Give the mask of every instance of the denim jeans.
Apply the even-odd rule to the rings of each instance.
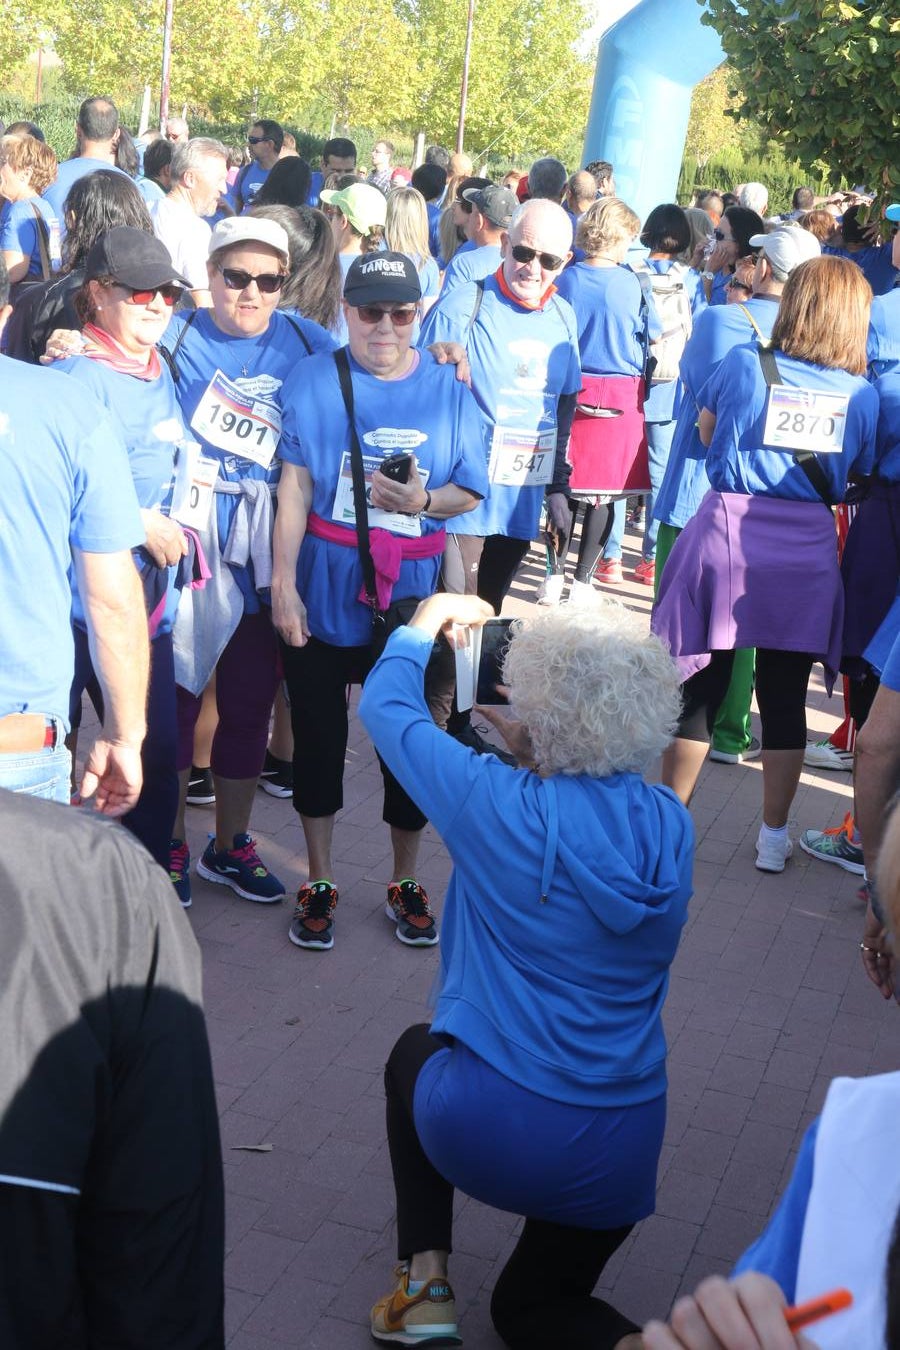
[[[70,776],[71,760],[70,755],[62,739],[63,731],[60,726],[60,740],[56,747],[22,754],[10,753],[0,754],[0,787],[16,792],[69,804],[70,796]]]

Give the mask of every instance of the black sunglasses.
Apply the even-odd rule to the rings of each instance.
[[[271,294],[281,290],[287,278],[283,273],[274,273],[252,274],[244,270],[224,267],[219,268],[226,286],[229,290],[242,291],[248,288],[252,282],[256,282],[259,291],[264,294]]]
[[[513,245],[511,250],[513,258],[520,263],[527,264],[537,258],[542,268],[549,271],[558,271],[563,265],[566,258],[540,251],[521,244]]]
[[[725,235],[720,229],[716,228],[713,232],[715,239],[720,242],[733,242],[732,238]]]
[[[356,307],[356,312],[365,323],[375,325],[381,322],[386,313],[394,326],[402,328],[409,326],[415,319],[417,312],[417,306],[407,306],[388,310],[378,306],[370,306],[362,305]]]
[[[247,137],[247,143],[251,145],[256,145],[272,138],[263,136],[253,136],[251,135]]]

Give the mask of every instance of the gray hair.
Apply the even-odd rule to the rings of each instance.
[[[528,174],[529,193],[532,198],[544,198],[559,203],[567,186],[567,172],[565,167],[558,159],[551,157],[537,159],[532,165]]]
[[[739,204],[744,208],[755,211],[759,216],[764,216],[768,205],[768,190],[763,183],[755,182],[748,182],[742,186],[739,195]]]
[[[171,162],[170,173],[170,180],[173,186],[182,182],[187,172],[197,168],[201,160],[213,157],[221,157],[227,161],[229,152],[221,142],[212,138],[197,137],[176,145]]]

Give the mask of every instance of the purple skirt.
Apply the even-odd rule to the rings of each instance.
[[[809,653],[823,663],[829,694],[838,672],[844,604],[833,518],[823,504],[709,491],[696,514],[680,534],[666,562],[650,628],[667,644],[684,680],[708,664],[711,651],[757,647]]]

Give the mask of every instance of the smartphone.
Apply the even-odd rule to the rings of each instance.
[[[499,693],[496,686],[502,683],[502,666],[510,639],[511,618],[494,618],[486,621],[481,630],[481,652],[477,680],[475,702],[482,704],[506,704],[508,701],[505,696]]]
[[[383,475],[393,481],[401,483],[408,483],[412,464],[412,455],[408,453],[398,453],[383,459],[378,468]]]

